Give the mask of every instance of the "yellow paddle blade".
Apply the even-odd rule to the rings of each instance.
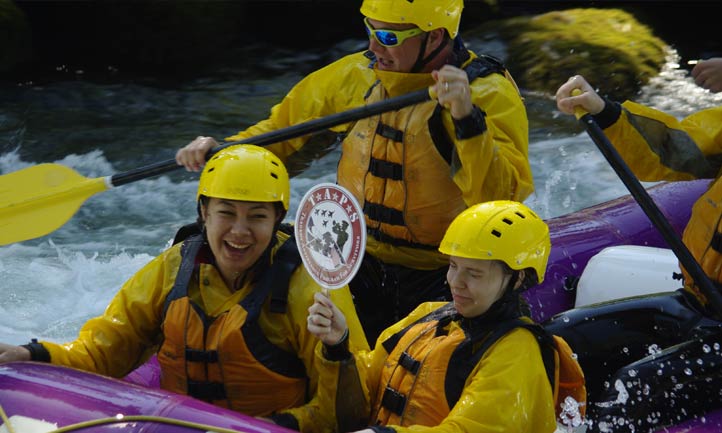
[[[73,216],[86,199],[96,193],[109,189],[112,185],[108,178],[87,179],[70,168],[62,165],[45,163],[0,176],[0,246],[43,236],[59,228]]]

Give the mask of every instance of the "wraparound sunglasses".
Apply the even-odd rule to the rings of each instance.
[[[386,47],[394,47],[402,44],[407,39],[417,35],[423,33],[423,29],[415,28],[403,30],[374,29],[368,21],[368,18],[364,17],[364,23],[369,36],[373,35],[374,38],[382,45]]]

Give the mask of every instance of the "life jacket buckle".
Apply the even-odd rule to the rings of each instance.
[[[381,406],[389,410],[399,416],[401,416],[405,408],[406,403],[407,399],[406,396],[392,388],[387,386],[382,397]]]
[[[421,365],[420,361],[415,359],[406,352],[403,352],[399,360],[399,365],[400,365],[413,374],[416,375]]]
[[[224,384],[220,382],[208,382],[192,381],[190,379],[187,383],[187,389],[188,395],[203,401],[225,400],[227,397]]]

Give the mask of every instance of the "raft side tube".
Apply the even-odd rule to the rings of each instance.
[[[56,423],[60,427],[81,422],[125,415],[139,415],[154,416],[186,421],[248,433],[288,433],[292,430],[246,415],[186,396],[159,389],[150,389],[123,381],[67,367],[37,362],[14,362],[0,365],[0,403],[8,416],[17,415],[36,419],[40,418],[47,422]],[[129,422],[122,427],[124,432],[146,432],[189,433],[187,427],[147,422]],[[109,426],[83,428],[83,433],[108,432]]]
[[[584,269],[591,258],[605,248],[617,245],[636,245],[663,248],[669,248],[664,239],[631,195],[626,195],[617,199],[586,208],[579,211],[546,220],[549,226],[552,246],[545,278],[541,284],[528,290],[524,295],[530,305],[533,319],[542,322],[561,312],[574,308],[577,283]],[[665,182],[649,187],[647,191],[665,217],[680,237],[690,217],[693,204],[708,188],[710,179],[676,182]]]

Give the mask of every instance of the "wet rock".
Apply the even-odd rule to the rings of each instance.
[[[644,83],[658,74],[665,60],[667,43],[653,34],[652,30],[626,11],[617,9],[578,8],[488,22],[475,29],[466,32],[467,36],[482,38],[498,37],[506,43],[506,56],[504,60],[520,87],[530,90],[552,93],[573,74],[581,74],[597,87],[601,93],[617,100],[632,98]]]

